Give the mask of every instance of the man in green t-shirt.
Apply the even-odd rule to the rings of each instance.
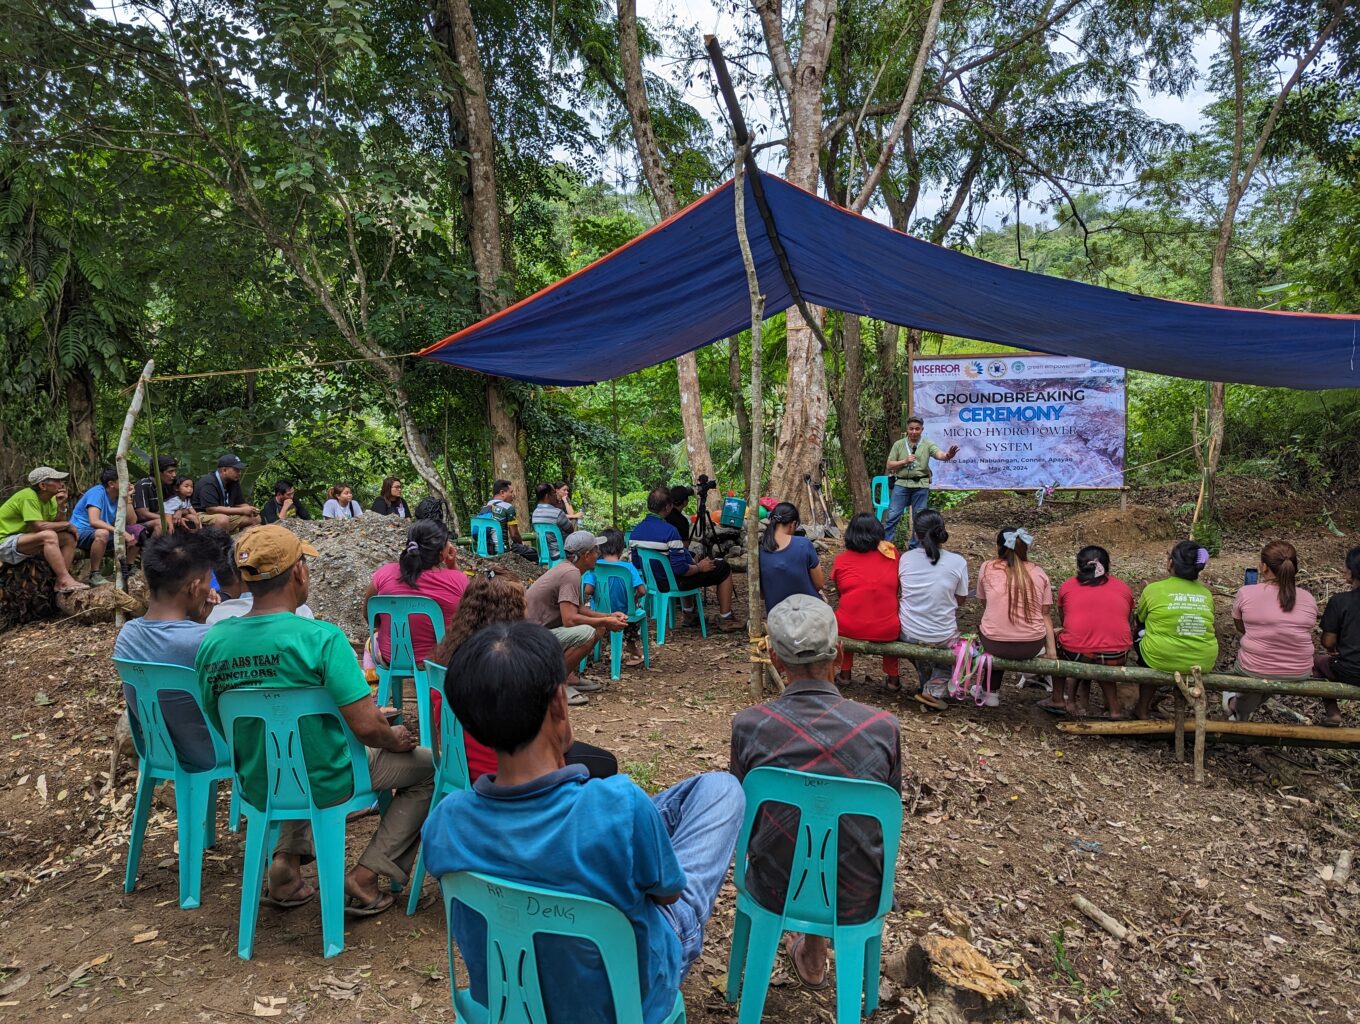
[[[924,422],[919,416],[912,416],[908,418],[906,435],[894,443],[887,458],[885,470],[888,476],[893,479],[889,509],[884,523],[886,539],[894,541],[898,523],[909,506],[913,519],[927,508],[931,479],[930,460],[951,461],[960,450],[956,444],[945,451],[929,439],[923,437]],[[910,537],[908,550],[919,545],[914,533]]]
[[[66,498],[66,473],[40,465],[28,475],[28,486],[11,495],[0,507],[0,562],[13,565],[41,555],[55,574],[55,590],[60,594],[87,588],[85,584],[77,581],[71,573],[77,545],[77,532],[62,508]]]
[[[433,789],[432,756],[403,725],[390,726],[374,701],[363,672],[344,633],[336,625],[295,615],[308,594],[309,572],[305,557],[318,552],[284,527],[271,524],[246,531],[236,545],[235,562],[254,599],[247,615],[218,622],[202,639],[195,665],[206,711],[216,728],[223,729],[218,704],[221,693],[244,686],[325,688],[354,734],[367,748],[372,787],[376,792],[396,791],[359,863],[345,875],[346,915],[369,916],[390,908],[394,898],[377,884],[382,874],[405,886],[408,881]],[[331,718],[304,719],[299,730],[313,795],[321,806],[337,805],[351,796],[351,763],[341,727]],[[301,862],[314,856],[310,826],[304,822],[284,823],[270,869],[266,899],[277,905],[294,906],[311,899],[315,892],[300,876]],[[258,724],[242,723],[235,740],[244,797],[252,806],[263,806],[268,785],[263,743]]]

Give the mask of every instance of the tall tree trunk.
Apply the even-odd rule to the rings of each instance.
[[[66,394],[69,426],[70,470],[77,479],[88,485],[97,475],[101,460],[96,431],[96,409],[93,376],[88,367],[80,367],[71,373],[66,382]]]
[[[871,485],[866,463],[859,410],[859,397],[862,384],[863,362],[861,322],[857,315],[845,314],[843,318],[842,333],[844,341],[844,370],[838,414],[839,433],[846,478],[849,483],[854,511],[867,511],[873,508]]]
[[[789,126],[786,177],[792,183],[813,193],[817,190],[822,133],[822,87],[836,19],[835,0],[803,0],[797,64],[792,64],[785,38],[780,0],[752,0],[761,23],[776,78],[788,96]],[[793,499],[803,486],[805,475],[817,473],[824,445],[828,403],[823,354],[816,335],[795,307],[786,313],[786,378],[784,410],[769,479],[769,493],[780,499]],[[822,313],[814,308],[810,312],[819,319]]]
[[[663,219],[672,216],[679,207],[672,182],[655,137],[640,57],[635,0],[618,0],[619,53],[624,83],[625,100],[643,173]],[[690,471],[696,477],[701,474],[714,476],[714,468],[705,430],[696,354],[687,353],[675,359],[680,409]]]
[[[501,283],[504,267],[495,172],[495,146],[485,79],[477,47],[476,33],[469,0],[444,0],[444,12],[448,26],[447,46],[458,70],[462,118],[461,133],[451,123],[451,134],[460,134],[466,141],[468,160],[467,234],[470,253],[478,281],[479,302],[483,315],[490,315],[507,305]],[[488,419],[491,430],[492,459],[497,477],[509,480],[515,489],[518,520],[527,524],[530,518],[525,472],[518,442],[519,428],[516,414],[494,378],[486,384]],[[450,105],[450,119],[455,115],[456,105]]]

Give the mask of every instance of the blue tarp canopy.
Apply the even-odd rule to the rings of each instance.
[[[1194,379],[1313,389],[1360,386],[1360,316],[1303,314],[1236,309],[1154,298],[1009,268],[924,242],[836,206],[771,175],[762,173],[765,195],[795,279],[807,302],[913,328]],[[669,219],[580,271],[420,352],[423,356],[475,371],[550,385],[581,385],[621,376],[734,335],[750,326],[747,285],[735,231],[734,188],[730,181]],[[748,185],[746,226],[769,316],[794,305]]]

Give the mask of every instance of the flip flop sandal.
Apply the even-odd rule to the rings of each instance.
[[[366,903],[361,903],[357,897],[347,895],[345,900],[344,913],[346,917],[370,917],[380,914],[389,909],[396,903],[394,898],[389,892],[381,892],[373,901]]]
[[[1046,704],[1042,702],[1037,702],[1034,706],[1047,713],[1057,716],[1065,716],[1069,714],[1066,708],[1059,706]]]
[[[798,965],[796,958],[796,951],[802,947],[806,937],[802,936],[786,948],[785,953],[790,965],[793,974],[804,988],[813,991],[825,990],[830,984],[829,970],[824,970],[823,977],[819,983],[813,983],[804,976]]]
[[[923,692],[920,692],[914,695],[913,699],[917,702],[933,710],[947,710],[949,705],[939,698]]]
[[[589,704],[589,699],[586,695],[579,692],[575,686],[567,685],[567,702],[569,706],[582,706]]]
[[[624,659],[622,667],[633,668],[639,667],[644,665],[644,658],[640,655],[634,655]]]
[[[304,905],[316,898],[317,893],[315,888],[308,887],[307,895],[283,899],[279,899],[270,895],[267,889],[261,896],[260,903],[281,910],[293,909]]]

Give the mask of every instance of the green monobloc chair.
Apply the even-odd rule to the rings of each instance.
[[[762,766],[749,772],[742,783],[747,807],[736,851],[734,880],[738,893],[726,997],[729,1003],[740,999],[738,1024],[759,1024],[783,932],[793,931],[829,937],[834,948],[838,1024],[854,1024],[877,1008],[882,934],[886,913],[890,909],[903,814],[900,795],[890,786],[876,782],[832,777]],[[837,910],[837,870],[840,819],[848,814],[876,819],[882,831],[885,858],[883,879],[875,913],[868,921],[856,924],[839,924]],[[759,819],[762,805],[773,802],[797,807],[799,818],[788,888],[782,912],[773,912],[761,906],[747,891],[747,852],[753,826]]]
[[[635,933],[628,919],[616,908],[598,900],[520,884],[473,872],[455,872],[439,878],[449,926],[449,975],[457,1018],[475,1024],[546,1024],[547,1016],[540,986],[535,940],[538,935],[586,939],[598,948],[618,1023],[639,1024],[643,1020]],[[487,927],[487,1007],[476,1002],[468,989],[456,989],[452,920],[455,901],[483,917]],[[687,1019],[682,995],[676,991],[674,1007],[662,1024],[682,1024]]]

